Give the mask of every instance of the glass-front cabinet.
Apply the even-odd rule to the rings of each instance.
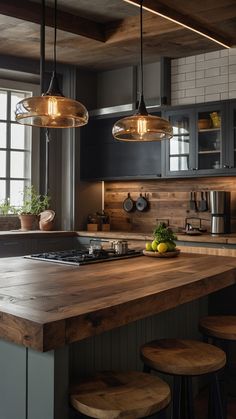
[[[223,138],[225,120],[225,116],[223,112],[222,107],[218,105],[219,106],[210,106],[202,108],[196,110],[197,122],[197,143],[197,167],[199,171],[212,170],[222,169],[225,163],[223,160],[223,156],[225,156],[225,141],[224,143],[225,137]]]
[[[183,175],[194,170],[194,151],[195,145],[193,140],[195,127],[194,115],[194,111],[190,110],[179,110],[173,111],[166,112],[165,116],[170,122],[173,128],[173,137],[170,141],[166,142],[167,147],[166,160],[166,169],[167,175]]]
[[[166,176],[190,176],[214,174],[220,174],[225,173],[227,167],[229,167],[227,152],[228,148],[226,130],[226,108],[225,104],[219,103],[213,103],[190,108],[188,107],[172,111],[167,111],[165,117],[170,120],[173,127],[173,137],[166,145]],[[235,159],[236,157],[236,139],[234,139]],[[235,112],[232,116],[235,122]]]

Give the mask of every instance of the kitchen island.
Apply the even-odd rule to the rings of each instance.
[[[93,264],[79,267],[19,258],[0,259],[0,360],[1,364],[0,393],[0,419],[42,419],[69,419],[67,399],[69,360],[68,348],[70,344],[169,309],[203,297],[236,283],[236,259],[230,257],[181,253],[179,257],[171,259],[161,258],[151,258],[143,256],[125,260]]]

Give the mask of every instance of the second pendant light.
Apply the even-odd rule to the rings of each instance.
[[[115,139],[122,141],[135,141],[139,142],[150,141],[157,141],[172,138],[173,134],[173,130],[168,120],[163,118],[148,114],[144,101],[143,86],[143,20],[142,16],[143,12],[143,0],[141,0],[140,3],[140,85],[140,98],[138,107],[137,111],[134,115],[123,118],[119,120],[114,124],[113,128],[112,133]]]

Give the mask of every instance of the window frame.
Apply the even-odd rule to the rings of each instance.
[[[40,181],[39,177],[40,173],[40,129],[36,127],[32,127],[31,150],[31,182],[38,190]],[[32,92],[32,96],[40,96],[40,87],[33,83],[27,83],[23,81],[15,81],[7,79],[0,79],[0,89],[8,91],[28,92]],[[11,137],[10,128],[12,124],[8,117],[6,121],[7,126],[6,145],[6,150],[8,153],[8,159],[9,159],[11,151],[10,145],[9,141]],[[11,178],[7,175],[6,179],[9,184]],[[7,118],[10,114],[10,108],[7,111]],[[6,188],[6,196],[7,194],[7,190]],[[9,107],[9,100],[8,105]],[[9,160],[8,165],[9,167]]]

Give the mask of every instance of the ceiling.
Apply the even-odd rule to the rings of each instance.
[[[57,60],[63,63],[74,64],[81,68],[87,68],[91,70],[102,70],[137,64],[139,60],[139,8],[122,0],[58,0]],[[236,0],[179,0],[175,2],[171,0],[144,0],[144,6],[153,7],[171,17],[178,17],[182,22],[190,24],[217,37],[232,46],[236,46]],[[41,7],[41,0],[1,0],[0,5],[0,54],[39,59]],[[143,19],[144,47],[144,62],[156,62],[160,56],[179,57],[193,55],[223,49],[222,46],[202,36],[164,18],[144,10]],[[46,0],[46,59],[52,59],[53,45],[53,0]],[[140,0],[134,0],[137,4]]]

